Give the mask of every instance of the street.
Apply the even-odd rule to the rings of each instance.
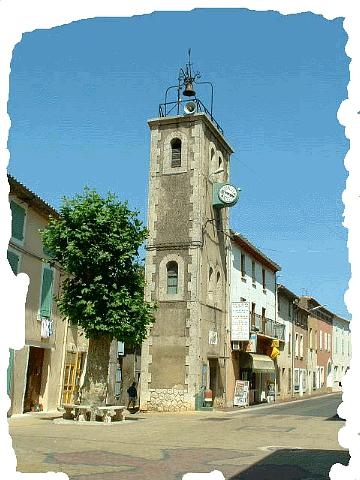
[[[341,401],[341,394],[331,394],[296,402],[283,403],[223,411],[176,413],[138,413],[127,416],[126,422],[106,424],[64,421],[59,414],[30,414],[9,419],[10,432],[18,461],[18,470],[22,472],[34,472],[61,471],[67,473],[71,480],[114,480],[155,478],[159,480],[180,480],[185,473],[220,470],[227,480],[246,480],[284,478],[291,480],[314,480],[327,479],[331,466],[335,463],[347,464],[349,459],[348,452],[341,448],[337,441],[337,432],[345,423],[336,416],[336,409]]]

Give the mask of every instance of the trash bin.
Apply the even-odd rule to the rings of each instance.
[[[207,388],[204,392],[204,406],[209,407],[211,407],[213,403],[213,395],[212,390],[208,389]]]
[[[204,404],[204,387],[201,387],[198,393],[195,394],[195,410],[200,410],[203,408]]]
[[[212,391],[210,390],[206,390],[205,387],[201,387],[198,393],[195,394],[195,410],[205,410],[209,411],[213,410],[212,403],[213,399],[212,398]]]

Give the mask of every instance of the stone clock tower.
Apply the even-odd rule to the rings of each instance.
[[[199,74],[193,74],[189,56],[189,61],[184,70],[180,69],[178,84],[170,87],[166,90],[164,103],[160,105],[158,117],[148,121],[151,133],[150,170],[148,208],[148,223],[149,235],[146,251],[146,262],[145,266],[146,286],[145,299],[157,303],[154,323],[149,330],[149,336],[142,346],[140,388],[141,409],[164,411],[192,410],[196,408],[196,399],[204,388],[212,390],[215,406],[226,402],[226,373],[228,365],[230,347],[228,309],[228,271],[227,267],[230,244],[229,237],[229,207],[236,203],[239,190],[228,184],[231,149],[213,115],[212,108],[213,88],[211,82],[198,82]],[[210,111],[198,97],[194,89],[199,87],[205,90],[210,86],[211,92]],[[167,100],[175,90],[175,101]]]

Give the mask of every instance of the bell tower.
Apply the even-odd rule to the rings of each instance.
[[[140,387],[141,393],[141,409],[164,411],[194,410],[199,392],[206,388],[212,390],[214,403],[218,405],[226,402],[226,372],[230,346],[228,318],[228,296],[229,208],[237,202],[238,189],[228,184],[231,149],[213,115],[213,85],[209,82],[200,82],[200,73],[193,73],[189,49],[189,60],[185,67],[180,69],[177,84],[166,88],[164,103],[160,104],[158,117],[148,121],[151,133],[148,212],[148,224],[149,236],[146,248],[145,274],[146,278],[145,299],[157,303],[154,323],[149,330],[149,336],[142,346]],[[210,93],[210,107],[206,107],[195,91],[198,87]]]

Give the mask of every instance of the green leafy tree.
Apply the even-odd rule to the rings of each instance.
[[[147,231],[138,217],[138,212],[134,212],[129,209],[127,203],[118,201],[115,195],[110,193],[104,199],[95,191],[85,187],[83,194],[76,195],[73,199],[64,198],[60,210],[60,218],[51,218],[48,226],[42,232],[44,248],[51,253],[52,260],[58,262],[66,274],[57,301],[60,312],[74,325],[81,327],[89,340],[88,361],[83,393],[84,398],[92,403],[104,402],[107,392],[109,353],[110,343],[114,339],[138,346],[146,337],[147,327],[153,320],[153,305],[144,301],[144,273],[139,261],[138,251],[147,236]]]

